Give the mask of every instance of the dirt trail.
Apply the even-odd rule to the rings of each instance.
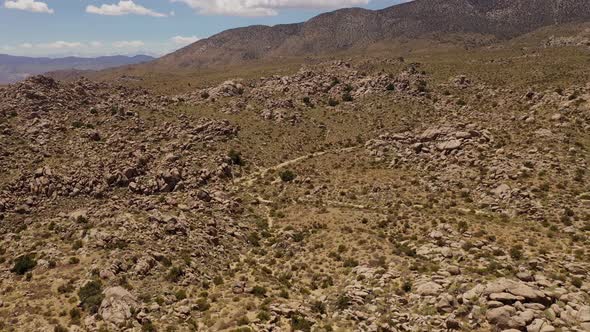
[[[253,173],[248,176],[238,180],[235,184],[243,184],[247,186],[252,186],[256,181],[258,179],[265,176],[268,172],[280,169],[297,163],[308,159],[325,155],[331,153],[335,153],[350,152],[360,147],[361,146],[353,146],[351,147],[343,148],[312,153],[295,158],[281,163],[267,168],[265,168]]]

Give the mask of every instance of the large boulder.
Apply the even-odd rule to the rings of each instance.
[[[128,320],[132,318],[132,309],[137,307],[138,303],[134,296],[121,286],[107,288],[103,293],[104,297],[99,309],[99,313],[105,322],[119,327],[124,325]]]
[[[416,291],[419,295],[426,296],[436,296],[441,293],[442,289],[442,286],[434,282],[427,282],[422,284],[421,284],[417,287]]]

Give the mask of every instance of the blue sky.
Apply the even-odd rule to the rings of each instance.
[[[31,56],[55,56],[73,55],[88,56],[122,54],[140,54],[161,55],[182,47],[199,38],[205,38],[226,29],[256,24],[271,25],[304,21],[320,13],[338,8],[357,7],[379,9],[404,1],[396,0],[0,0],[0,53]]]

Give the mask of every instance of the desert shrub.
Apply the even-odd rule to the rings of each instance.
[[[467,231],[469,227],[468,226],[467,222],[463,220],[461,220],[458,224],[457,226],[460,233],[463,233]]]
[[[210,304],[208,302],[206,298],[199,298],[196,302],[196,304],[197,310],[202,312],[206,311],[210,308]]]
[[[74,287],[71,282],[70,282],[60,285],[57,290],[61,294],[70,293],[74,291]]]
[[[266,288],[265,288],[261,286],[254,286],[252,290],[252,294],[257,296],[262,297],[266,294],[267,291]]]
[[[281,171],[279,175],[282,181],[285,182],[289,182],[293,181],[296,177],[296,175],[293,171],[289,170],[283,170],[285,171]]]
[[[258,233],[256,232],[250,232],[247,237],[247,241],[254,246],[258,247],[259,245],[260,247],[260,237]]]
[[[176,266],[172,266],[174,267],[171,267],[166,277],[167,280],[171,282],[178,282],[181,278],[183,276],[184,272],[181,267]]]
[[[310,332],[312,327],[314,323],[305,319],[305,318],[298,315],[294,315],[296,316],[291,317],[291,327],[293,331],[297,331]]]
[[[523,256],[522,250],[522,246],[520,245],[516,245],[512,247],[511,247],[509,252],[511,257],[516,260],[518,260],[522,258]]]
[[[78,294],[82,307],[87,311],[91,313],[96,313],[104,297],[102,293],[102,283],[98,280],[94,280],[87,283],[79,289]]]
[[[242,158],[240,153],[232,149],[232,150],[229,151],[228,156],[229,157],[232,164],[235,165],[241,166],[244,165],[244,162]]]
[[[257,318],[261,321],[265,322],[270,320],[271,318],[270,314],[266,311],[261,311],[257,314]]]
[[[319,314],[325,314],[326,312],[326,305],[324,302],[317,300],[319,301],[314,301],[311,306],[311,310]]]
[[[583,285],[583,281],[582,279],[578,277],[574,277],[572,280],[572,285],[578,288],[581,288]]]
[[[353,97],[352,96],[349,92],[345,92],[342,97],[342,100],[345,102],[351,102],[353,101]]]
[[[32,254],[27,254],[29,255],[24,255],[19,257],[14,260],[14,265],[12,269],[10,271],[19,275],[23,275],[34,268],[37,264],[37,262]]]
[[[393,83],[389,83],[386,87],[386,90],[389,91],[394,91],[395,89],[395,85]]]
[[[305,238],[305,234],[302,232],[297,232],[293,234],[293,240],[296,242],[302,242],[304,239]]]
[[[220,276],[216,276],[213,278],[213,282],[215,285],[219,285],[223,284],[223,278]]]
[[[351,305],[351,299],[347,296],[344,294],[343,294],[339,296],[336,301],[336,308],[340,310],[343,310],[347,308]]]
[[[358,266],[359,262],[352,258],[348,258],[343,262],[343,266],[346,267],[354,267]]]
[[[330,107],[334,107],[338,105],[339,103],[338,101],[332,98],[329,98],[328,103],[328,104]]]
[[[179,301],[187,298],[187,295],[185,290],[183,289],[181,289],[175,292],[175,298]]]
[[[76,250],[82,248],[83,244],[82,240],[78,240],[74,241],[74,242],[72,246],[72,249]]]
[[[402,283],[400,288],[403,292],[407,293],[411,291],[412,289],[412,285],[411,281],[407,280],[404,280]]]
[[[53,331],[56,332],[68,332],[68,329],[65,327],[61,325],[57,325],[55,326]]]
[[[239,326],[249,325],[250,323],[249,319],[245,316],[243,316],[237,320],[236,324]]]
[[[144,332],[156,332],[157,330],[153,323],[148,321],[148,322],[143,323],[141,331]]]
[[[77,308],[72,308],[69,313],[70,319],[71,317],[72,322],[77,323],[80,321],[81,315],[81,311]]]

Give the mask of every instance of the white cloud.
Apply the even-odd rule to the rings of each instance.
[[[86,8],[86,12],[89,13],[101,15],[115,16],[130,15],[128,14],[139,15],[157,17],[166,17],[166,14],[160,13],[137,4],[132,1],[134,0],[122,0],[117,4],[103,4],[99,7],[92,5],[88,5]]]
[[[36,46],[37,48],[48,49],[62,49],[75,48],[79,48],[83,46],[83,44],[79,42],[78,42],[57,41],[54,42],[37,44]]]
[[[89,57],[115,55],[133,55],[144,54],[158,57],[176,50],[186,45],[180,43],[181,40],[187,43],[199,38],[188,36],[189,37],[177,36],[183,39],[175,38],[176,37],[158,41],[129,40],[111,41],[102,41],[98,40],[90,41],[59,41],[32,43],[28,42],[10,45],[0,45],[0,51],[8,54],[21,56],[44,57],[53,57],[76,56]]]
[[[113,42],[112,45],[113,47],[118,48],[136,48],[144,46],[146,44],[142,41],[138,40],[134,40],[132,41],[121,41]]]
[[[306,9],[331,9],[363,5],[369,4],[370,0],[170,0],[173,2],[181,2],[186,4],[200,13],[210,15],[252,16],[272,16],[278,14],[278,10],[291,8]]]
[[[182,45],[188,45],[200,40],[200,38],[196,36],[174,36],[176,37],[172,37],[171,39],[175,44]]]
[[[47,4],[43,2],[31,0],[6,0],[4,3],[4,7],[10,9],[14,9],[28,11],[38,13],[46,13],[53,14],[54,10],[49,8]]]

